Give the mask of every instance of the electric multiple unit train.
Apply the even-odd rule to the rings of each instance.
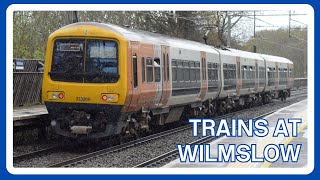
[[[99,138],[114,135],[136,135],[140,132],[147,131],[152,128],[183,119],[183,118],[202,115],[212,117],[217,114],[222,115],[234,109],[260,104],[267,103],[273,98],[285,99],[290,93],[293,83],[293,63],[285,58],[274,56],[253,53],[232,49],[218,49],[214,47],[196,42],[164,36],[159,34],[131,29],[108,24],[88,22],[71,24],[56,31],[49,36],[45,63],[42,93],[42,97],[57,133],[69,137]]]

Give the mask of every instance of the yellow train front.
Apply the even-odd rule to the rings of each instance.
[[[125,63],[127,58],[127,42],[119,33],[109,30],[98,23],[91,24],[85,23],[77,23],[72,25],[66,26],[56,31],[49,36],[47,48],[42,90],[42,99],[46,106],[52,120],[51,125],[55,127],[55,131],[59,134],[69,137],[78,137],[83,136],[87,138],[98,138],[118,134],[126,123],[125,103],[127,91],[127,64]]]

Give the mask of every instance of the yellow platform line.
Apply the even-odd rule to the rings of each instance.
[[[264,140],[259,142],[257,145],[257,153],[255,154],[259,155],[263,154],[263,151],[266,145],[267,146],[269,144],[280,144],[281,142],[285,142],[283,144],[287,145],[288,143],[292,141],[293,137],[285,138],[287,139],[277,137],[273,137],[272,134],[269,134]],[[229,165],[225,168],[246,168],[257,167],[257,166],[259,162],[249,162],[245,163],[239,162],[231,162],[233,163],[229,163]],[[307,120],[305,117],[305,112],[301,112],[296,114],[297,117],[302,117],[300,118],[305,120],[304,121],[302,125],[298,128],[298,133],[302,131],[307,125]],[[269,162],[265,162],[259,167],[261,168],[270,166],[270,164],[268,165]],[[288,129],[291,129],[291,126],[288,125]]]
[[[303,123],[298,129],[298,133],[299,133],[304,129],[307,127],[307,121]],[[283,142],[284,145],[288,145],[293,139],[294,137],[291,136],[291,137],[285,139]],[[264,162],[260,167],[261,168],[268,168],[270,167],[272,163],[268,162]]]

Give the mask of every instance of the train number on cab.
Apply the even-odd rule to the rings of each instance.
[[[88,97],[76,97],[76,101],[90,101],[90,98]]]

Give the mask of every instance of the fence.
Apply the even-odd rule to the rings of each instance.
[[[14,107],[19,106],[37,104],[41,102],[41,91],[43,72],[43,61],[41,60],[32,60],[14,59],[13,62],[13,105]]]
[[[309,79],[305,78],[295,78],[294,81],[294,86],[292,86],[296,89],[298,89],[302,87],[307,87],[307,80]]]

